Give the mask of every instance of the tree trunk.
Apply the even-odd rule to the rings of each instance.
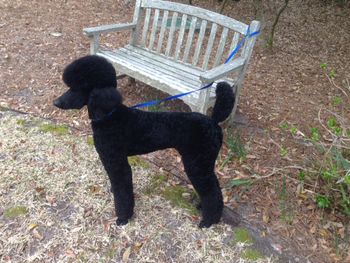
[[[273,24],[272,27],[269,38],[267,42],[267,46],[270,48],[274,47],[273,46],[274,36],[277,24],[281,15],[285,10],[286,9],[289,2],[289,0],[285,0],[285,2],[284,4],[277,14],[277,15]]]

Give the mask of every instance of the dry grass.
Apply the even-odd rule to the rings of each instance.
[[[154,172],[151,167],[133,167],[136,198],[136,213],[131,223],[123,227],[116,227],[112,198],[109,189],[107,178],[93,147],[86,137],[76,136],[61,127],[56,128],[51,124],[29,116],[0,111],[0,168],[2,172],[0,182],[0,262],[7,262],[216,262],[245,262],[240,255],[245,246],[233,243],[233,232],[230,226],[220,224],[208,230],[201,230],[197,228],[198,219],[182,209],[173,207],[160,195],[142,194],[151,182],[151,176]],[[264,259],[265,263],[271,259]]]

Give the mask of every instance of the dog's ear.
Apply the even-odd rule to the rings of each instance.
[[[89,114],[91,119],[101,119],[103,118],[120,105],[122,104],[122,98],[119,92],[113,87],[109,87],[105,88],[97,88],[92,90],[88,101],[88,106]]]

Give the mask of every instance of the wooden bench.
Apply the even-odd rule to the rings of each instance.
[[[84,33],[91,39],[91,53],[101,56],[112,62],[118,73],[127,75],[171,95],[187,92],[201,87],[209,83],[225,80],[231,83],[235,88],[235,92],[238,99],[246,69],[257,37],[246,38],[243,46],[231,61],[225,64],[224,62],[230,53],[245,36],[249,32],[254,32],[260,30],[260,23],[253,20],[249,26],[232,18],[207,10],[189,5],[159,0],[137,0],[135,4],[133,23],[106,25],[84,29]],[[209,88],[180,98],[193,110],[206,114],[208,108],[212,107],[215,101],[215,89]],[[125,46],[114,50],[107,50],[100,47],[100,34],[105,33],[116,32],[130,29],[131,35],[130,43]]]

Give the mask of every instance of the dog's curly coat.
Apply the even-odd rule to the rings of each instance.
[[[181,155],[185,170],[189,178],[200,197],[202,213],[202,220],[198,226],[207,227],[219,222],[222,214],[223,206],[222,193],[214,171],[215,161],[222,144],[222,131],[218,123],[226,119],[232,111],[235,98],[232,89],[228,83],[222,82],[217,85],[216,93],[217,99],[211,118],[199,113],[161,112],[147,112],[136,109],[130,108],[122,104],[122,97],[116,88],[117,84],[115,69],[108,61],[101,57],[95,56],[85,56],[73,62],[64,69],[63,80],[70,89],[54,101],[54,105],[62,109],[79,109],[87,105],[92,127],[95,146],[98,153],[111,182],[112,190],[114,197],[118,225],[126,224],[133,214],[134,204],[134,199],[132,181],[132,172],[127,157],[129,156],[143,154],[167,148],[175,148]]]

